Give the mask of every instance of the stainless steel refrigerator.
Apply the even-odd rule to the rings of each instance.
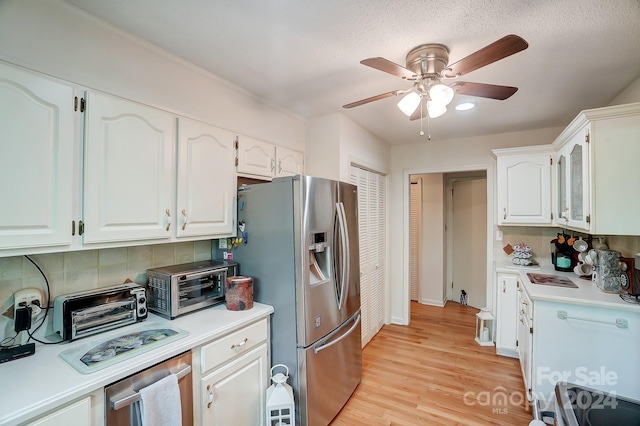
[[[254,300],[274,306],[275,310],[271,320],[271,364],[286,364],[290,370],[289,384],[293,387],[296,406],[296,424],[313,426],[328,424],[342,408],[360,382],[362,369],[360,318],[359,253],[357,210],[357,188],[351,184],[302,175],[276,178],[272,182],[247,186],[238,191],[238,223],[244,226],[247,240],[234,251],[234,258],[240,265],[242,274],[254,277]]]

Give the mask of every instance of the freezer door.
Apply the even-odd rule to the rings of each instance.
[[[296,414],[299,424],[311,426],[329,424],[346,403],[360,382],[362,373],[361,331],[360,325],[360,311],[336,330],[309,348],[298,348],[298,359],[300,386],[298,410]]]
[[[344,233],[344,238],[340,237],[340,241],[344,241],[341,246],[343,249],[339,251],[338,260],[338,264],[346,265],[346,271],[343,271],[344,280],[342,297],[344,300],[341,312],[341,319],[343,322],[352,317],[360,308],[360,275],[358,222],[357,187],[351,184],[339,182],[338,204],[342,213],[342,219],[343,225],[339,232]]]

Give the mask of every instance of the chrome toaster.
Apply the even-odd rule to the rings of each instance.
[[[54,299],[53,330],[65,340],[73,340],[128,325],[146,319],[148,314],[146,288],[134,283],[128,283],[119,285],[58,296]]]

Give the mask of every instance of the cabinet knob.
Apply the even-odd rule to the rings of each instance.
[[[187,217],[185,209],[182,209],[181,213],[182,215],[183,224],[182,225],[182,230],[185,230],[187,223]]]
[[[504,214],[503,215],[503,219],[506,220],[507,215],[506,210],[506,206],[503,210]]]
[[[167,208],[165,212],[166,216],[166,231],[169,231],[172,221],[172,219],[169,208],[168,210]]]
[[[208,401],[207,408],[211,408],[212,404],[214,399],[213,392],[210,385],[207,385],[208,399]]]
[[[504,280],[503,283],[503,293],[506,293],[506,284]]]
[[[282,171],[282,163],[281,159],[278,163],[278,173],[281,173]]]
[[[275,168],[275,159],[273,158],[271,158],[271,171],[273,172]]]

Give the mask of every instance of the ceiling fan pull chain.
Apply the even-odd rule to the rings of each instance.
[[[422,136],[424,135],[423,128],[423,102],[422,104],[423,97],[421,97],[420,100],[420,131],[419,135]]]

